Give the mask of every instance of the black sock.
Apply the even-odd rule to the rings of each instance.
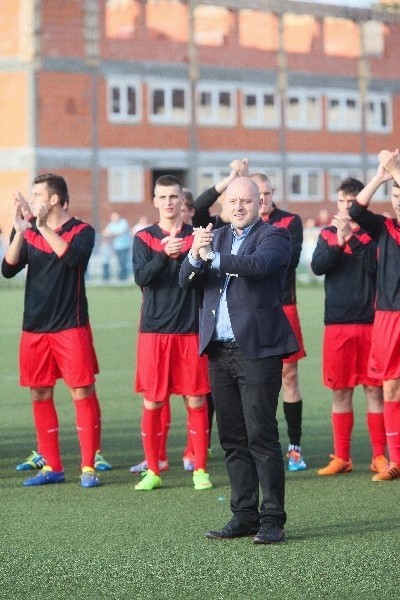
[[[302,400],[298,401],[300,402],[292,403],[284,402],[283,405],[284,413],[287,424],[287,429],[289,440],[290,446],[296,446],[290,449],[300,449],[302,430]]]

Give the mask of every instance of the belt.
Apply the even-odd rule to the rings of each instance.
[[[235,340],[229,341],[225,341],[213,340],[212,343],[220,347],[225,348],[231,349],[235,349],[240,348]]]

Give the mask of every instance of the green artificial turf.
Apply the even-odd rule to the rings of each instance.
[[[185,442],[185,415],[180,397],[172,398],[172,424],[169,441],[170,471],[163,475],[164,488],[150,492],[135,492],[134,485],[138,478],[129,474],[129,466],[142,459],[139,422],[142,402],[132,391],[135,339],[141,292],[135,287],[92,288],[88,290],[92,326],[101,369],[97,384],[103,415],[103,453],[115,468],[101,475],[102,487],[83,490],[79,485],[79,455],[72,403],[62,381],[56,387],[56,402],[60,419],[62,451],[67,481],[62,485],[27,489],[20,486],[24,476],[14,469],[36,446],[27,390],[18,387],[17,350],[23,303],[23,288],[0,287],[1,322],[0,327],[1,436],[0,441],[0,598],[40,600],[61,599],[242,599],[246,600],[371,599],[398,598],[400,577],[397,569],[400,543],[400,482],[371,483],[370,452],[365,423],[365,401],[360,389],[356,393],[352,456],[355,467],[353,473],[332,478],[317,478],[315,469],[326,464],[331,451],[330,392],[321,386],[321,351],[323,291],[319,284],[299,288],[298,297],[308,357],[300,363],[300,380],[304,403],[303,447],[309,470],[287,475],[287,543],[275,546],[256,546],[249,538],[226,541],[205,540],[203,533],[210,528],[219,528],[229,520],[229,490],[221,453],[214,429],[213,454],[208,466],[214,489],[201,492],[194,491],[190,474],[182,471],[181,455]],[[282,406],[279,410],[282,445],[288,444]]]

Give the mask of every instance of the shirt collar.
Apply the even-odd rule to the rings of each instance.
[[[254,223],[244,229],[241,235],[238,235],[235,230],[234,226],[232,224],[230,225],[232,232],[234,236],[237,240],[241,240],[245,238],[254,226],[260,219],[257,219]]]

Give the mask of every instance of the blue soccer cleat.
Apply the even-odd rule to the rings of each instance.
[[[40,472],[33,477],[26,479],[22,484],[27,487],[39,486],[49,484],[56,484],[65,482],[64,470],[58,472],[52,471],[50,467],[44,466]]]
[[[100,471],[107,471],[112,469],[112,467],[104,458],[98,450],[95,455],[95,459],[94,466],[95,470]]]
[[[101,484],[99,479],[95,472],[95,470],[89,467],[83,467],[81,476],[80,481],[81,479],[81,486],[84,488],[90,488],[97,487]]]
[[[299,471],[303,471],[307,469],[307,466],[300,451],[292,450],[285,455],[289,458],[288,465],[288,471],[294,472]]]
[[[27,457],[25,461],[17,465],[16,470],[21,471],[41,469],[45,466],[46,462],[44,457],[36,451],[32,451],[31,455]]]

